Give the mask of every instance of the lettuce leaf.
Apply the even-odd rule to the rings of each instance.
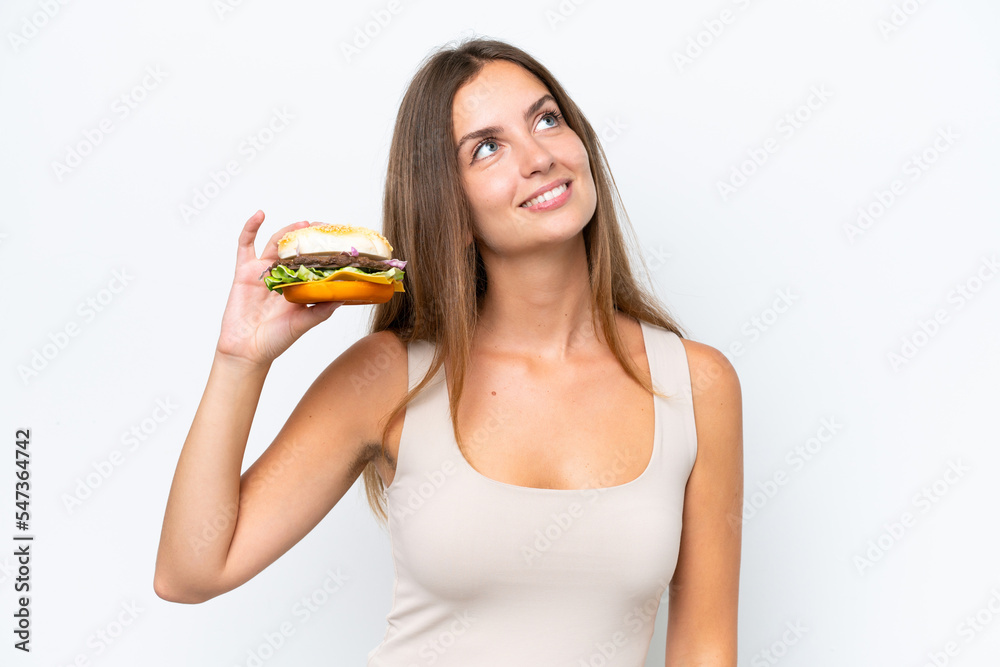
[[[269,290],[279,289],[283,286],[291,284],[312,281],[322,280],[336,271],[344,271],[373,276],[381,276],[394,281],[402,281],[406,273],[396,267],[385,271],[378,271],[368,270],[357,267],[321,268],[300,267],[294,272],[282,265],[273,268],[270,275],[264,277],[264,281]]]

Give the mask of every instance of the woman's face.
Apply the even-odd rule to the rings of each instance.
[[[454,136],[464,188],[471,205],[481,252],[486,248],[496,254],[508,254],[564,241],[578,235],[592,217],[596,208],[596,190],[584,144],[562,118],[561,111],[541,81],[517,64],[502,60],[487,62],[476,77],[458,90],[453,101]]]

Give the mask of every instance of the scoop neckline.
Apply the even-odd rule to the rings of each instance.
[[[488,477],[473,467],[459,447],[454,432],[449,422],[447,430],[450,445],[460,460],[460,464],[477,477],[499,487],[532,492],[544,492],[559,494],[579,494],[586,491],[597,491],[601,492],[628,487],[639,484],[643,479],[649,475],[655,459],[659,452],[660,444],[659,434],[661,421],[659,397],[653,394],[654,419],[653,438],[653,444],[649,460],[640,474],[632,480],[613,486],[590,487],[569,489],[525,486],[505,482]],[[657,387],[653,369],[656,365],[652,358],[656,354],[651,352],[650,338],[646,323],[639,319],[644,348],[649,368],[651,382]],[[450,399],[449,390],[446,376],[441,380],[444,385],[444,393],[446,401]],[[445,371],[442,365],[441,372]]]

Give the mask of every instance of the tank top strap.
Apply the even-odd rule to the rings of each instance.
[[[419,484],[429,477],[438,478],[443,467],[447,473],[458,469],[449,444],[450,415],[444,366],[435,375],[411,401],[406,407],[397,455],[395,476],[389,490],[415,483]],[[433,343],[423,340],[412,340],[407,345],[408,388],[412,390],[419,384],[429,369],[433,359],[435,348]]]
[[[697,451],[697,442],[693,406],[690,370],[686,350],[680,337],[676,333],[650,323],[641,322],[648,361],[654,389],[666,395],[666,399],[655,395],[654,400],[660,402],[662,420],[662,430],[657,436],[663,440],[665,462],[669,467],[689,472],[694,464]]]
[[[408,388],[412,390],[420,381],[426,373],[429,368],[432,361],[435,348],[433,344],[429,341],[423,340],[412,340],[407,344],[408,358]]]

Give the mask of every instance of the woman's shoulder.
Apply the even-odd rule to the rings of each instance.
[[[681,337],[688,361],[693,409],[700,451],[719,448],[728,452],[726,456],[735,456],[742,445],[742,389],[735,369],[725,354],[710,345]]]
[[[393,330],[387,329],[367,334],[358,341],[362,349],[369,352],[378,351],[387,355],[395,359],[401,356],[405,359],[407,344],[399,333]]]
[[[330,363],[323,375],[334,377],[341,393],[346,388],[354,398],[366,397],[364,404],[379,410],[391,403],[407,391],[407,345],[397,333],[389,329],[368,334],[357,340]]]
[[[687,359],[693,394],[697,394],[712,390],[716,392],[731,393],[734,388],[738,391],[739,381],[735,370],[726,355],[716,348],[704,343],[687,338],[683,334],[661,325],[643,320],[633,320],[625,318],[626,322],[632,321],[637,329],[642,324],[653,331],[654,335],[679,340],[683,347]],[[643,340],[640,336],[637,340],[642,345]]]
[[[693,395],[704,395],[710,393],[720,397],[739,391],[739,379],[735,369],[726,355],[718,349],[707,344],[686,338],[680,337],[681,342],[685,350],[688,362]]]
[[[623,318],[623,322],[634,323],[638,334],[638,325],[643,325],[654,332],[658,336],[674,338],[681,342],[685,351],[692,374],[696,371],[703,372],[724,373],[728,372],[735,377],[735,371],[725,354],[710,345],[687,338],[683,334],[656,323],[628,318]],[[641,336],[638,340],[642,340]]]

